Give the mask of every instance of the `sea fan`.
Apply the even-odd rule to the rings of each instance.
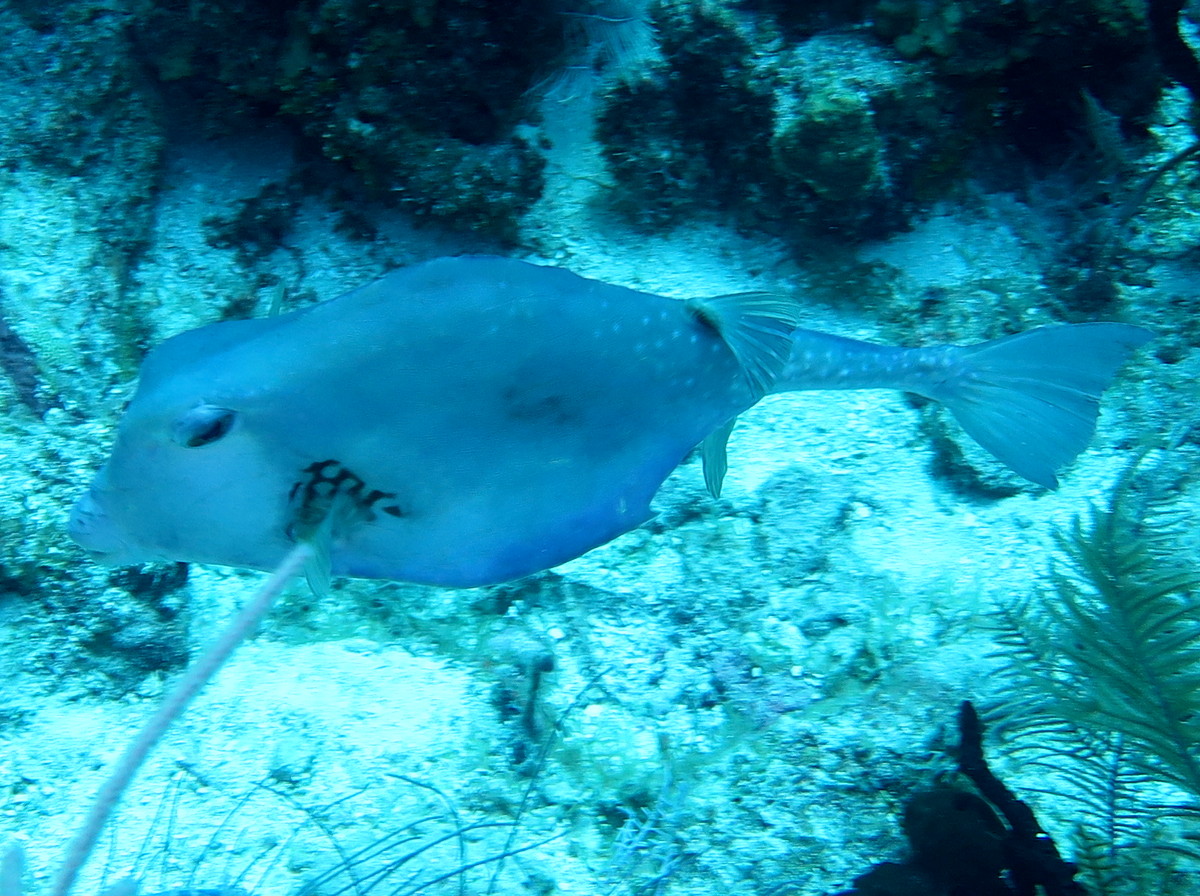
[[[1080,802],[1093,831],[1107,831],[1111,848],[1129,844],[1151,818],[1181,820],[1183,837],[1170,845],[1200,859],[1200,572],[1178,545],[1182,530],[1168,490],[1153,488],[1154,475],[1141,475],[1142,451],[1117,483],[1106,506],[1095,508],[1058,536],[1062,554],[1041,594],[1002,609],[997,616],[1009,684],[1001,717],[1025,736],[1032,731],[1039,735],[1035,763],[1055,769],[1063,786],[1049,787]]]

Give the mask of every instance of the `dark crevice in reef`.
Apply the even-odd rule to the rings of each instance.
[[[36,356],[33,350],[9,324],[0,305],[0,367],[11,382],[21,403],[40,418],[52,407],[61,407],[61,401],[57,396],[45,394]]]

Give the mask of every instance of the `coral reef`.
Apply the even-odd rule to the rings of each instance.
[[[7,466],[0,493],[0,598],[8,618],[20,622],[21,635],[5,634],[4,673],[39,672],[61,680],[75,692],[124,693],[144,679],[148,670],[172,669],[186,651],[179,617],[160,596],[140,595],[137,583],[109,584],[107,573],[88,568],[63,543],[63,514],[78,471],[99,461],[92,453],[108,433],[100,419],[114,383],[131,375],[150,336],[133,293],[133,273],[151,241],[157,188],[165,140],[157,97],[148,89],[130,44],[125,5],[105,0],[14,4],[0,7],[0,37],[8,50],[0,60],[0,110],[6,122],[0,136],[0,354],[0,418]]]
[[[660,226],[707,205],[739,211],[748,222],[774,230],[875,237],[902,229],[911,213],[969,176],[1017,183],[1024,171],[1009,164],[978,171],[979,148],[1015,148],[1022,158],[1052,171],[1069,160],[1088,124],[1088,99],[1113,114],[1128,134],[1144,133],[1162,85],[1141,4],[1082,0],[1056,5],[971,3],[948,0],[888,0],[810,4],[744,2],[751,15],[687,0],[660,0],[651,8],[664,58],[645,73],[612,89],[600,117],[598,134],[614,176],[625,193],[617,202],[635,221]],[[853,32],[837,26],[863,24]]]
[[[907,58],[925,60],[935,78],[951,87],[964,99],[960,124],[983,139],[1009,141],[1030,158],[1053,166],[1062,165],[1085,126],[1085,92],[1117,116],[1128,129],[1143,129],[1162,88],[1146,25],[1144,4],[1122,0],[1072,0],[1062,3],[978,3],[961,0],[879,0],[872,17],[874,33]]]
[[[668,2],[655,4],[651,13],[666,63],[654,67],[649,75],[618,84],[607,97],[596,126],[605,156],[624,194],[616,200],[634,218],[649,223],[665,223],[704,205],[737,206],[755,202],[751,192],[762,189],[762,171],[769,170],[767,145],[773,120],[773,100],[768,82],[754,64],[751,44],[727,14],[714,9]],[[700,196],[689,195],[696,189],[703,191]]]
[[[780,87],[776,94],[776,117],[770,141],[772,163],[783,182],[787,215],[804,222],[808,231],[841,233],[859,237],[879,236],[904,227],[911,213],[944,191],[958,177],[968,149],[963,136],[955,133],[949,96],[925,78],[920,67],[908,64],[860,37],[834,33],[815,36],[780,55]]]
[[[731,209],[752,225],[783,233],[837,233],[857,236],[880,235],[901,226],[914,203],[934,195],[961,153],[961,141],[944,137],[950,130],[941,99],[915,67],[858,35],[830,33],[792,44],[766,25],[740,19],[727,12],[693,3],[664,0],[652,8],[664,61],[611,89],[599,117],[597,134],[622,194],[615,201],[631,218],[649,225],[665,225],[704,208]]]
[[[27,410],[38,413],[55,404],[71,408],[89,405],[95,392],[77,373],[86,368],[112,378],[134,369],[146,335],[129,304],[130,273],[148,245],[153,219],[153,204],[164,144],[157,100],[145,84],[131,50],[124,16],[116,4],[80,2],[56,5],[36,14],[28,3],[0,10],[0,38],[10,50],[0,62],[0,78],[8,87],[0,98],[0,111],[6,123],[0,136],[0,201],[6,213],[0,228],[0,304],[6,327],[6,370]],[[17,339],[29,352],[16,349]]]
[[[211,130],[240,129],[275,116],[293,125],[304,137],[308,156],[335,163],[321,177],[338,172],[343,201],[348,207],[363,199],[397,204],[417,214],[511,239],[519,216],[541,195],[543,159],[524,128],[534,112],[528,91],[562,56],[564,29],[553,0],[535,0],[502,7],[477,0],[442,0],[438,2],[331,0],[319,3],[285,2],[261,6],[177,1],[151,5],[135,23],[137,39],[160,83],[202,110]]]

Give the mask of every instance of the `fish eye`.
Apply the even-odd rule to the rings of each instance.
[[[184,447],[193,448],[209,445],[218,441],[230,432],[237,418],[236,412],[230,409],[209,405],[200,405],[188,411],[173,423],[172,432],[173,441]]]

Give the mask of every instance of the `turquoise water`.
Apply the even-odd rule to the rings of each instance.
[[[1093,2],[1034,6],[892,0],[807,4],[642,2],[158,4],[63,2],[5,4],[0,187],[0,392],[5,476],[0,477],[0,842],[23,846],[23,892],[46,892],[108,766],[264,577],[244,570],[166,563],[117,570],[98,565],[66,536],[68,513],[107,456],[146,351],[180,331],[330,300],[395,268],[444,255],[492,252],[679,299],[764,291],[800,302],[804,328],[897,345],[969,344],[1048,324],[1117,319],[1158,332],[1105,393],[1095,438],[1050,492],[1007,473],[932,404],[894,391],[772,395],[738,419],[720,499],[709,497],[697,452],[665,481],[648,524],[555,569],[497,587],[458,590],[340,578],[319,598],[299,579],[151,754],[73,890],[90,894],[131,875],[145,894],[196,888],[266,894],[386,889],[393,893],[842,893],[874,864],[911,858],[901,820],[914,795],[955,777],[956,711],[965,698],[984,710],[987,757],[1097,893],[1188,892],[1190,861],[1151,846],[1184,842],[1196,816],[1156,824],[1135,801],[1195,804],[1184,780],[1126,783],[1109,806],[1081,805],[1029,757],[1042,733],[1025,731],[1006,676],[995,612],[1023,600],[1053,600],[1057,535],[1107,497],[1141,445],[1153,443],[1140,505],[1196,518],[1196,304],[1193,98],[1161,7]],[[1195,628],[1194,585],[1182,583],[1174,632]],[[1172,562],[1194,563],[1197,541],[1186,525],[1171,541]],[[1087,744],[1111,735],[1100,714],[1076,733]],[[1121,766],[1132,778],[1147,745],[1132,740]],[[1192,758],[1200,738],[1185,724],[1175,745]]]

